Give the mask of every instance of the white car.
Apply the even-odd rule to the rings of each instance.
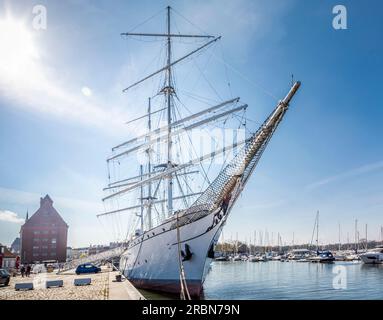
[[[47,271],[47,270],[44,264],[37,264],[33,266],[32,271],[33,274],[46,273]]]

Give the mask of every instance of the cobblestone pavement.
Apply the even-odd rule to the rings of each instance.
[[[0,286],[0,300],[104,300],[109,298],[109,274],[112,270],[107,268],[102,268],[102,272],[97,274],[79,275],[69,271],[58,275],[54,273],[47,273],[35,275],[32,275],[28,278],[23,278],[20,276],[12,277],[9,286],[6,287]],[[34,286],[34,290],[24,291],[15,291],[15,283],[21,283],[23,282],[33,282]],[[48,280],[63,280],[64,284],[63,287],[45,289],[45,282]],[[91,285],[83,286],[74,286],[74,278],[91,278],[92,280]]]

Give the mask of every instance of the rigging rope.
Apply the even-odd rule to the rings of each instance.
[[[147,19],[142,22],[138,24],[127,32],[128,33],[129,33],[135,30],[139,27],[145,24],[152,19],[164,11],[164,9],[159,10],[157,13],[156,13]]]
[[[213,52],[212,55],[212,56],[219,61],[225,65],[233,71],[243,79],[247,81],[249,83],[256,87],[262,91],[267,95],[272,98],[276,101],[280,101],[279,100],[277,97],[267,90],[266,89],[266,88],[250,79],[239,71],[234,67],[214,54]]]
[[[222,44],[220,41],[219,44],[221,50],[222,58],[225,63],[224,64],[225,70],[225,74],[228,87],[230,92],[230,96],[233,97],[233,96],[230,80],[228,75],[228,71],[226,63],[226,60],[224,55],[224,51],[222,45]]]

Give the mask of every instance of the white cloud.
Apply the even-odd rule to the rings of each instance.
[[[341,180],[352,177],[368,173],[382,169],[383,169],[383,161],[379,161],[379,162],[372,163],[356,168],[341,173],[336,175],[331,176],[310,184],[305,187],[308,189],[313,189]]]
[[[129,126],[125,126],[123,122],[141,113],[140,104],[146,104],[147,94],[132,95],[126,96],[122,99],[121,88],[140,77],[140,66],[147,65],[148,61],[152,60],[151,50],[135,51],[138,55],[129,53],[126,65],[121,65],[122,72],[111,81],[110,88],[106,88],[105,92],[116,92],[116,96],[111,100],[109,96],[96,97],[88,87],[83,87],[80,93],[78,90],[79,86],[76,82],[76,77],[81,75],[74,74],[70,83],[63,81],[62,72],[59,68],[50,66],[35,46],[33,36],[23,31],[21,35],[27,37],[30,48],[35,54],[26,56],[24,53],[20,53],[24,59],[23,65],[15,64],[11,73],[7,66],[0,59],[0,71],[3,75],[0,79],[0,94],[15,103],[17,107],[69,121],[76,121],[86,125],[92,125],[117,134],[121,137],[125,133],[131,133]],[[237,2],[217,0],[209,2],[188,3],[183,7],[175,8],[196,25],[214,34],[223,34],[226,48],[234,48],[236,56],[247,55],[249,46],[254,44],[255,40],[270,32],[284,33],[281,23],[276,23],[289,5],[277,3],[267,4],[262,1],[255,1],[241,0]],[[183,20],[182,30],[186,32],[192,31],[196,32],[195,28]],[[9,52],[7,43],[0,43],[0,52],[8,52],[8,57],[13,55]],[[130,60],[134,55],[134,63]],[[10,39],[16,38],[14,34]]]
[[[50,194],[54,202],[54,206],[62,216],[69,226],[68,245],[75,246],[80,246],[89,245],[89,243],[107,243],[116,240],[111,236],[109,225],[102,227],[95,214],[104,212],[104,208],[101,201],[92,201],[68,197],[57,196],[54,194]],[[39,198],[46,195],[36,192],[32,192],[0,187],[0,203],[15,207],[20,211],[29,209],[29,216],[33,215],[34,211],[39,207]],[[25,220],[18,218],[16,214],[10,211],[0,211],[0,220],[17,223],[21,223]],[[0,234],[5,226],[0,223]],[[109,229],[105,230],[107,226]]]
[[[82,215],[90,214],[94,216],[98,213],[102,212],[103,208],[102,204],[100,203],[73,198],[52,196],[55,205],[59,206],[63,208],[72,210],[78,212]],[[31,206],[37,206],[40,198],[46,194],[42,194],[0,187],[0,203],[8,203],[14,205]]]
[[[256,40],[263,38],[270,32],[277,33],[282,36],[286,33],[281,22],[281,18],[293,4],[292,2],[283,1],[241,0],[236,1],[226,0],[215,0],[211,1],[200,1],[188,2],[184,12],[180,13],[200,28],[209,33],[218,34],[223,36],[223,40],[227,45],[227,47],[232,47],[235,51],[237,55],[247,55],[249,46],[254,46]],[[197,27],[193,27],[195,32]]]
[[[8,16],[5,20],[0,20],[0,25],[7,25],[6,30],[0,31],[0,74],[0,95],[9,101],[13,102],[15,106],[35,112],[49,115],[65,120],[73,121],[88,125],[96,126],[110,132],[120,132],[125,129],[122,120],[127,118],[123,110],[108,100],[107,104],[99,99],[94,98],[90,89],[86,87],[82,88],[82,94],[75,89],[76,83],[75,77],[72,78],[73,83],[63,82],[60,74],[62,70],[50,67],[39,51],[35,43],[35,35],[26,28],[21,21]],[[25,50],[20,46],[20,42],[24,43]]]
[[[24,222],[24,219],[18,217],[17,214],[17,213],[7,210],[0,210],[0,221],[3,221],[13,223],[20,224]]]

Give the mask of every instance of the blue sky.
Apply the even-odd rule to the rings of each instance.
[[[232,213],[224,230],[225,238],[235,237],[237,232],[243,241],[256,229],[281,234],[283,241],[290,243],[294,231],[296,244],[310,241],[316,211],[320,210],[320,242],[337,242],[339,222],[342,229],[342,240],[353,239],[353,220],[358,219],[362,238],[366,222],[370,238],[378,239],[383,219],[383,155],[382,62],[383,46],[381,39],[383,4],[379,1],[293,1],[149,1],[19,1],[0,1],[0,22],[11,13],[13,21],[23,21],[30,35],[25,44],[30,44],[30,59],[10,66],[0,62],[0,243],[10,244],[17,235],[26,210],[31,214],[38,208],[39,197],[49,193],[69,226],[69,245],[78,246],[108,242],[114,240],[96,218],[96,214],[103,210],[101,200],[107,175],[105,160],[111,148],[132,134],[122,123],[139,114],[146,102],[145,95],[136,91],[131,95],[121,95],[122,88],[152,69],[150,64],[156,44],[134,43],[121,39],[119,34],[132,28],[169,4],[208,33],[223,35],[220,46],[229,65],[227,71],[233,93],[249,104],[251,118],[261,122],[275,105],[275,97],[282,98],[288,89],[292,74],[302,82],[302,87],[287,115],[264,154],[255,173]],[[335,30],[332,26],[332,8],[340,3],[346,6],[348,15],[348,30]],[[38,31],[31,28],[32,8],[36,3],[47,7],[47,29]],[[227,96],[220,75],[225,66],[216,59],[213,64],[209,79],[217,84],[223,96]],[[138,30],[148,31],[164,22],[164,12]],[[196,33],[190,24],[183,25],[177,19],[177,28]],[[0,48],[6,58],[13,59],[2,42]],[[93,94],[86,96],[80,90],[88,86]]]

